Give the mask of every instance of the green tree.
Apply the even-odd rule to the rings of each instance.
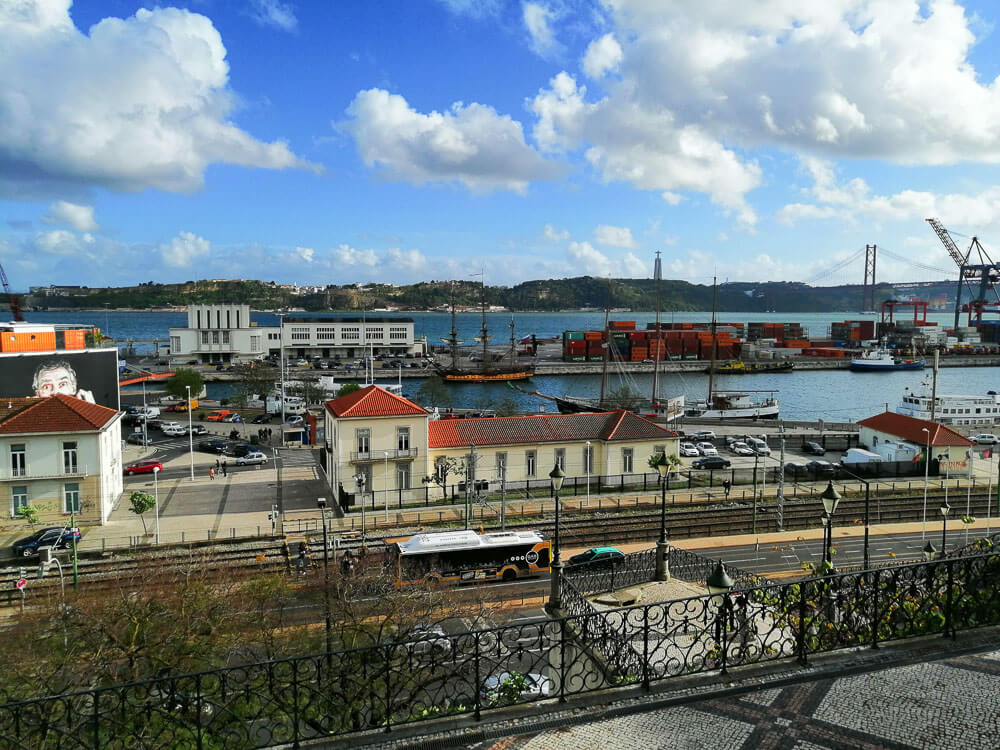
[[[201,393],[204,383],[202,376],[199,372],[188,368],[177,368],[173,376],[166,382],[165,389],[167,393],[177,398],[183,399],[187,397],[187,388],[189,385],[192,399]]]
[[[337,398],[353,393],[361,389],[361,386],[356,382],[348,382],[339,387],[337,394]]]
[[[155,504],[155,498],[147,493],[139,491],[133,491],[129,498],[129,510],[139,516],[143,524],[144,534],[148,533],[144,517],[145,513],[154,508]]]
[[[278,369],[264,362],[254,362],[237,364],[232,370],[237,379],[237,387],[233,399],[243,407],[255,395],[263,399],[271,392],[279,377]]]
[[[454,457],[438,457],[435,461],[435,470],[433,475],[425,477],[421,481],[425,484],[435,484],[442,488],[442,499],[447,500],[447,488],[449,476],[456,475],[464,475],[465,471],[465,460]]]
[[[634,409],[642,401],[642,397],[633,389],[626,385],[623,385],[618,388],[611,391],[605,398],[605,404],[608,408],[615,409]]]
[[[38,523],[38,509],[30,505],[23,505],[18,508],[17,514],[27,520],[30,525],[34,525]]]
[[[430,406],[448,407],[452,405],[452,399],[451,394],[443,379],[437,376],[433,376],[426,379],[417,390],[416,394],[416,400],[420,403]]]

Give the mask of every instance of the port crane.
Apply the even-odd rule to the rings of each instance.
[[[7,298],[9,307],[14,321],[20,322],[24,321],[19,298],[15,295],[11,291],[7,276],[3,267],[0,263],[0,281]]]
[[[948,253],[959,268],[959,276],[957,288],[954,321],[954,327],[958,327],[961,311],[968,314],[968,324],[972,324],[973,318],[980,323],[984,312],[1000,313],[1000,293],[996,287],[1000,282],[1000,264],[994,263],[985,249],[976,237],[972,237],[968,251],[963,254],[947,230],[937,218],[925,219],[931,226]],[[967,288],[971,298],[966,304],[962,305],[963,287]]]

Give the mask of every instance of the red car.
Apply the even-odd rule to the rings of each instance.
[[[156,460],[144,460],[133,464],[125,468],[124,473],[127,476],[142,473],[152,473],[157,470],[163,471],[163,467],[161,462]]]

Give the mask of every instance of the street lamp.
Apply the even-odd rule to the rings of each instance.
[[[326,507],[326,497],[317,498],[317,504],[322,515],[323,529],[323,551],[324,573],[324,604],[326,647],[328,661],[332,650],[331,644],[332,622],[329,594],[329,572],[328,563],[329,563],[327,522]]]
[[[666,581],[670,578],[667,560],[666,515],[666,501],[665,496],[667,484],[667,478],[670,466],[665,453],[660,454],[655,463],[655,467],[659,473],[661,481],[661,498],[660,533],[656,548],[656,557],[655,580],[660,581]]]
[[[389,451],[383,451],[385,463],[384,467],[385,481],[385,520],[388,525],[389,519],[389,476],[388,467]]]
[[[829,552],[829,548],[828,535],[831,518],[828,513],[824,512],[821,517],[821,521],[823,537],[822,546],[822,561],[825,569]]]
[[[952,507],[948,503],[946,498],[938,509],[942,519],[942,539],[941,556],[944,557],[946,550],[947,519]]]
[[[555,527],[553,540],[554,544],[553,558],[551,564],[551,586],[548,607],[552,611],[561,609],[561,585],[562,565],[559,538],[560,500],[559,494],[566,474],[557,462],[549,475],[554,493],[555,509]]]
[[[869,542],[870,534],[870,482],[851,472],[839,467],[839,471],[864,484],[865,489],[864,534],[863,557],[864,555],[864,569],[870,568],[870,546]],[[925,494],[926,492],[926,483],[925,485]]]
[[[585,458],[587,482],[587,489],[586,506],[589,507],[590,497],[590,480],[592,457],[592,441],[586,441],[586,451]]]
[[[930,450],[930,441],[931,437],[929,428],[923,428],[920,430],[926,434],[925,465],[925,478],[923,494],[923,514],[922,539],[926,539],[927,507],[927,500],[929,476]]]
[[[191,397],[191,390],[189,385],[185,386],[187,398],[188,427],[189,443],[190,475],[191,481],[194,481],[193,443]]]
[[[357,492],[360,496],[361,515],[362,523],[362,543],[364,542],[366,521],[365,520],[365,496],[366,476],[363,472],[359,472],[354,478],[356,483]]]
[[[937,551],[936,549],[930,541],[928,541],[922,550],[923,555],[926,562],[930,562],[935,558]]]
[[[707,579],[706,583],[712,602],[716,605],[717,611],[715,623],[715,640],[719,647],[721,659],[721,672],[724,676],[727,672],[727,658],[728,654],[727,631],[727,622],[730,616],[732,604],[729,593],[734,585],[734,581],[728,574],[721,559]]]
[[[158,545],[160,541],[159,522],[158,499],[158,484],[157,477],[160,470],[159,466],[154,466],[153,470],[154,478],[154,502],[155,524],[155,544]]]
[[[829,517],[827,527],[827,532],[829,541],[824,550],[824,562],[831,558],[830,549],[832,547],[833,529],[833,517],[842,496],[836,490],[833,485],[832,480],[828,480],[828,486],[821,495],[823,506],[826,513]]]

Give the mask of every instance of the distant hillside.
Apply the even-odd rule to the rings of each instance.
[[[142,309],[199,303],[246,303],[256,309],[301,308],[312,311],[338,311],[393,307],[421,310],[450,305],[452,298],[457,305],[479,305],[481,289],[474,281],[432,281],[400,286],[380,284],[333,286],[307,293],[271,282],[203,280],[176,284],[143,283],[137,286],[110,288],[81,288],[65,294],[33,294],[24,296],[22,302],[28,309],[134,308]],[[611,307],[647,311],[656,309],[656,282],[650,279],[604,279],[586,276],[576,278],[526,281],[513,287],[486,287],[487,304],[504,306],[512,310],[548,311]],[[861,308],[861,285],[816,287],[797,282],[732,282],[718,285],[718,308],[720,312],[858,312]],[[662,281],[662,306],[665,311],[701,311],[711,309],[712,287],[675,280]],[[881,284],[876,287],[876,304],[900,296],[918,295],[925,299],[945,294],[954,300],[954,282],[903,284],[899,295],[893,285]]]

